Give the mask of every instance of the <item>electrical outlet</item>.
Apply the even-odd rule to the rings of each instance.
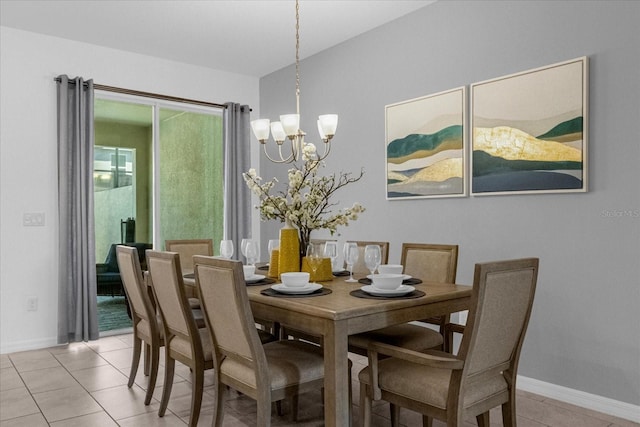
[[[32,213],[23,213],[23,226],[45,226],[45,212],[34,212]]]
[[[27,311],[37,311],[38,309],[38,299],[39,298],[31,296],[33,297],[27,297],[26,306]]]

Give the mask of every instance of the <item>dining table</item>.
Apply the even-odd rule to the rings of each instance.
[[[428,282],[414,283],[416,292],[409,296],[387,297],[368,297],[362,293],[363,283],[346,282],[347,277],[336,277],[332,280],[320,282],[322,290],[309,295],[280,295],[272,290],[273,280],[267,284],[254,284],[246,287],[254,317],[258,319],[270,321],[322,338],[323,345],[325,378],[324,413],[326,426],[343,427],[349,425],[350,408],[349,391],[348,337],[350,335],[435,316],[448,314],[469,309],[472,287],[464,285]],[[195,281],[185,279],[185,286],[193,285]]]

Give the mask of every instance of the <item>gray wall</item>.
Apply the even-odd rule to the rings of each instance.
[[[309,58],[301,63],[301,100],[302,128],[308,132],[308,141],[317,142],[315,121],[318,114],[336,112],[341,117],[327,171],[366,169],[365,179],[337,195],[344,206],[358,200],[368,208],[359,221],[341,231],[340,239],[390,241],[390,261],[399,262],[401,242],[459,243],[460,247],[458,283],[471,283],[474,262],[529,256],[541,257],[541,267],[537,294],[519,371],[523,376],[636,405],[640,403],[640,199],[639,145],[640,99],[640,2],[613,2],[440,1],[403,18]],[[589,128],[590,188],[589,193],[502,196],[396,201],[385,201],[384,105],[587,55],[590,60],[590,124]],[[261,116],[272,118],[295,110],[293,66],[260,79]],[[259,172],[262,177],[284,176],[286,167],[271,164],[262,157]],[[277,235],[279,223],[268,223],[262,226],[262,242]],[[301,47],[304,52],[304,26],[301,22]]]

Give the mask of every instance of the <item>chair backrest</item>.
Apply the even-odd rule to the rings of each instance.
[[[458,258],[458,245],[423,244],[419,243],[403,243],[402,248],[401,263],[404,267],[404,273],[420,279],[424,281],[430,281],[442,283],[455,283],[456,277]]]
[[[486,379],[500,375],[510,376],[514,382],[521,348],[530,316],[536,286],[539,260],[535,258],[522,259],[476,264],[471,307],[458,357],[465,359],[465,366],[461,375],[465,378],[473,377]]]
[[[207,325],[210,332],[214,348],[215,360],[219,363],[223,359],[229,363],[240,364],[253,369],[255,387],[267,378],[257,379],[261,374],[268,375],[266,359],[252,313],[243,274],[242,263],[238,261],[202,256],[194,256],[196,285]]]
[[[179,255],[174,252],[167,252],[147,250],[146,254],[149,271],[149,277],[163,321],[166,343],[170,343],[173,335],[191,343],[190,359],[203,358],[202,356],[192,352],[202,352],[202,345],[198,331],[185,291]]]
[[[190,239],[188,240],[165,240],[165,250],[171,252],[177,252],[180,256],[180,264],[184,272],[194,272],[193,255],[200,255],[213,256],[213,246],[212,239]]]
[[[143,319],[148,321],[153,334],[157,333],[157,323],[155,320],[155,311],[148,293],[147,287],[143,278],[137,249],[133,247],[118,245],[116,249],[117,262],[119,267],[121,277],[130,306],[135,326],[139,319]]]
[[[353,268],[353,273],[359,275],[366,275],[370,274],[370,270],[366,267],[364,259],[364,250],[367,245],[379,245],[381,248],[381,264],[388,264],[389,246],[389,242],[362,241],[354,241],[357,245],[359,250],[359,254],[358,259]]]

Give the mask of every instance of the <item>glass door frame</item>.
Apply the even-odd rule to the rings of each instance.
[[[206,106],[184,102],[179,102],[134,95],[125,94],[112,92],[96,89],[94,95],[96,99],[102,99],[120,102],[152,106],[152,176],[153,180],[152,185],[152,233],[153,239],[152,243],[154,248],[162,248],[161,236],[160,215],[160,153],[160,112],[161,108],[172,109],[195,113],[222,116],[223,112],[223,107]]]

